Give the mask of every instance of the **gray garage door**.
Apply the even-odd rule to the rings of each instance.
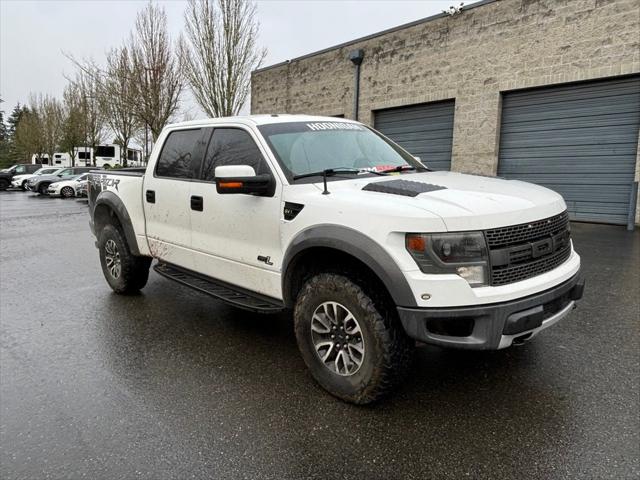
[[[503,104],[498,174],[503,177],[519,179],[543,185],[563,194],[572,219],[620,224],[627,224],[637,151],[640,120],[640,76],[506,93],[503,97]]]
[[[375,112],[374,123],[375,128],[406,149],[412,154],[421,158],[432,170],[450,170],[453,131],[454,109],[454,100],[447,101],[409,106],[382,110]]]

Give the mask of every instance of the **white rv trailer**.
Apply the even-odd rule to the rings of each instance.
[[[95,157],[95,166],[99,168],[111,168],[117,165],[122,165],[120,154],[121,149],[119,145],[115,144],[104,144],[96,147],[95,150],[91,147],[80,146],[75,148],[75,166],[92,166]],[[32,157],[32,164],[41,163],[45,165],[49,165],[63,167],[71,167],[71,156],[66,152],[56,152],[50,162],[47,154],[42,154],[39,158],[34,154]],[[142,150],[138,148],[130,147],[127,150],[127,166],[143,166]]]

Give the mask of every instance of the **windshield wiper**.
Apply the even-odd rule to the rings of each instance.
[[[328,194],[330,193],[327,188],[327,177],[334,176],[338,174],[357,174],[361,172],[361,169],[345,168],[330,168],[320,171],[307,173],[293,176],[293,180],[295,180],[312,177],[319,176],[323,176],[324,189],[322,193],[324,194]]]

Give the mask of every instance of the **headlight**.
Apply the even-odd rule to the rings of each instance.
[[[430,274],[456,274],[465,279],[473,287],[488,285],[488,253],[484,236],[481,232],[465,232],[463,233],[412,234],[406,234],[406,247],[416,262],[422,272]]]

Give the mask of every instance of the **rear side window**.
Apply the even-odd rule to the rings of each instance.
[[[247,165],[253,167],[257,175],[271,172],[257,146],[249,133],[241,129],[233,128],[218,128],[215,129],[206,154],[203,167],[202,178],[208,181],[213,181],[215,177],[215,168],[219,166],[236,165]]]
[[[156,176],[163,177],[190,179],[195,177],[194,171],[198,166],[198,155],[201,150],[202,133],[202,129],[194,129],[190,130],[184,130],[174,131],[169,134],[165,142],[156,166]]]

